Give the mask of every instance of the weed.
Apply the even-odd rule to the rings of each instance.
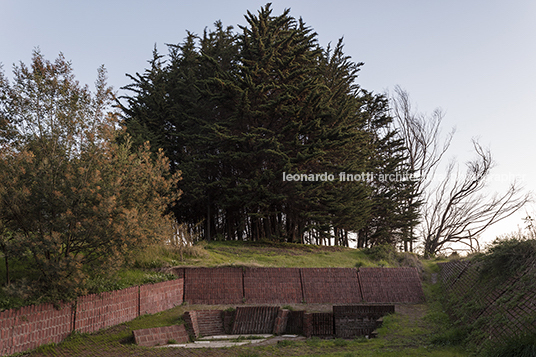
[[[459,327],[453,327],[449,329],[432,337],[431,339],[431,343],[436,345],[449,346],[454,346],[461,345],[465,340],[468,334],[467,328]]]
[[[248,350],[249,351],[243,351],[238,354],[238,357],[257,357],[261,356],[257,352]]]
[[[167,343],[170,344],[177,344],[177,341],[173,339],[169,339]]]
[[[307,344],[311,346],[317,346],[323,341],[318,337],[314,336],[312,337],[306,341]]]
[[[338,347],[344,347],[348,345],[349,343],[350,342],[344,339],[338,338],[334,340],[333,341],[333,345],[337,346]]]

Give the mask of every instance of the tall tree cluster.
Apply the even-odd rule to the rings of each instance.
[[[165,57],[155,50],[145,72],[130,76],[132,83],[125,87],[131,94],[122,98],[123,122],[136,145],[149,140],[153,148],[162,148],[175,172],[181,172],[183,179],[179,184],[183,194],[173,209],[176,219],[194,229],[199,229],[206,239],[247,240],[272,240],[304,243],[349,245],[349,233],[358,233],[360,247],[381,243],[396,243],[405,239],[416,220],[417,205],[410,198],[413,182],[396,179],[407,173],[403,142],[393,134],[386,98],[366,91],[355,82],[362,63],[354,63],[344,54],[342,39],[333,47],[322,48],[318,43],[316,33],[301,20],[289,16],[289,9],[276,17],[268,4],[255,14],[247,12],[247,24],[237,33],[217,21],[214,29],[199,36],[189,33],[183,43],[168,46],[169,52]]]

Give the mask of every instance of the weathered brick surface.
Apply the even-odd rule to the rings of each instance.
[[[18,310],[7,310],[0,313],[0,355],[7,355],[32,349],[44,344],[51,343],[58,343],[68,336],[72,329],[72,306],[69,304],[60,304],[60,310],[56,309],[52,304],[42,304],[24,307]]]
[[[190,337],[193,340],[199,337],[200,335],[199,326],[197,316],[197,311],[193,310],[194,311],[188,311],[184,313],[183,317],[185,322],[185,326]]]
[[[338,338],[354,338],[360,336],[371,335],[372,332],[381,325],[380,318],[395,311],[394,305],[347,305],[345,306],[333,306],[333,312],[335,336]]]
[[[244,273],[244,285],[245,301],[248,303],[299,303],[303,301],[300,272],[300,268],[247,268]]]
[[[225,334],[231,334],[234,321],[235,320],[236,310],[223,310],[222,313],[223,325]]]
[[[308,337],[316,336],[319,337],[329,337],[333,336],[334,332],[334,326],[333,313],[304,313],[303,326],[304,335]]]
[[[76,310],[74,330],[86,333],[97,331],[97,330],[132,320],[138,316],[139,293],[138,286],[126,289],[84,296],[79,298],[76,306]]]
[[[285,334],[304,334],[304,315],[305,311],[289,311],[286,328],[285,330]]]
[[[285,333],[288,320],[289,312],[289,310],[284,309],[280,309],[278,312],[274,325],[273,334],[278,335]]]
[[[358,280],[357,270],[352,268],[301,268],[301,276],[305,302],[310,303],[358,303],[362,301],[362,297]]]
[[[369,303],[418,303],[424,301],[424,295],[420,279],[416,268],[360,268],[358,272],[359,280],[364,302]]]
[[[235,318],[232,330],[232,334],[269,334],[273,333],[275,321],[279,311],[279,307],[271,306],[249,306],[243,307],[237,307]]]
[[[184,273],[184,300],[192,304],[238,304],[243,302],[243,272],[242,268],[225,267],[219,268],[185,268]]]
[[[208,336],[221,335],[225,334],[222,316],[223,310],[197,310],[197,318],[200,336]]]
[[[148,347],[160,345],[164,345],[168,343],[168,341],[173,340],[177,343],[185,343],[189,341],[188,335],[185,329],[184,325],[175,325],[173,326],[160,327],[154,328],[137,330],[133,331],[133,333],[136,343],[141,346],[148,346]]]
[[[140,286],[140,314],[153,314],[158,312],[167,310],[179,305],[183,302],[183,293],[184,279],[180,278],[179,279],[162,282],[154,284],[148,284]]]

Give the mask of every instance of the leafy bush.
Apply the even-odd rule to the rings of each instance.
[[[372,259],[376,261],[384,260],[386,261],[390,261],[394,259],[396,255],[396,249],[393,245],[387,244],[383,244],[381,245],[376,245],[370,248],[365,248],[365,253]]]
[[[481,255],[478,260],[482,263],[481,273],[483,278],[493,277],[501,279],[505,279],[520,272],[523,268],[536,260],[536,240],[532,239],[527,239],[519,235],[515,235],[502,239],[496,239],[488,249],[487,254]]]

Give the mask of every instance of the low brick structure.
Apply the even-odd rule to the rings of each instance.
[[[338,338],[354,338],[360,336],[370,336],[377,328],[381,326],[382,321],[381,318],[388,314],[394,313],[395,309],[394,305],[351,305],[347,306],[333,306],[333,313],[335,336]]]
[[[197,310],[195,311],[189,311],[184,314],[184,319],[188,326],[188,333],[194,338],[198,338],[204,336],[224,335],[225,333],[223,321],[223,310]]]
[[[280,310],[280,308],[275,306],[250,306],[246,307],[237,307],[232,330],[232,334],[272,334],[274,330],[274,324]]]
[[[163,345],[167,344],[171,339],[177,343],[185,343],[189,341],[189,338],[184,325],[172,325],[174,326],[159,327],[155,328],[143,329],[133,331],[133,333],[136,343],[141,346],[152,347],[152,346]]]
[[[202,336],[229,334],[237,335],[246,334],[302,334],[308,337],[316,336],[326,338],[336,337],[343,338],[354,338],[358,336],[371,335],[373,331],[381,325],[381,317],[396,311],[394,305],[343,305],[341,306],[333,306],[333,312],[311,313],[304,311],[292,311],[274,306],[240,306],[235,310],[207,310],[189,311],[184,314],[187,328],[192,338],[198,338]],[[232,328],[224,328],[232,322]]]

